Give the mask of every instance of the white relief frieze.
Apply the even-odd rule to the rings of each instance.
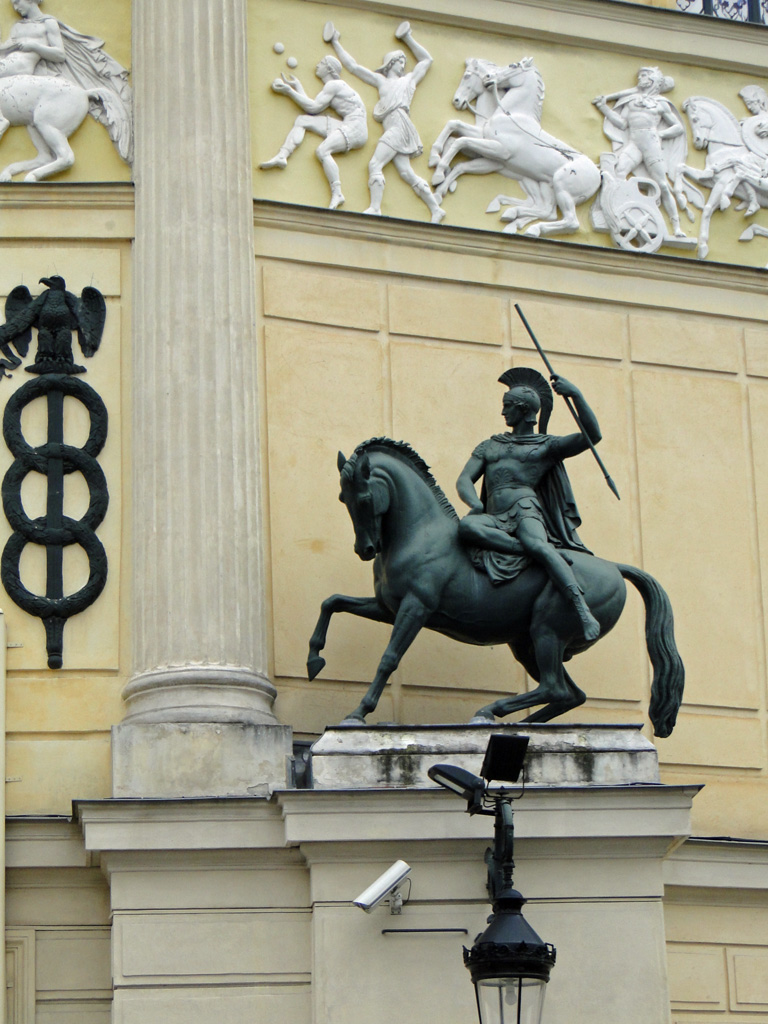
[[[526,234],[539,236],[572,233],[580,228],[576,207],[593,196],[599,188],[600,176],[595,164],[584,154],[545,131],[541,124],[544,95],[544,81],[531,57],[504,67],[472,57],[466,61],[464,73],[453,98],[453,106],[459,110],[473,110],[477,119],[474,126],[461,121],[449,121],[435,142],[430,153],[430,164],[435,166],[432,182],[439,198],[454,190],[460,175],[497,173],[519,182],[527,199],[497,195],[486,212],[494,212],[504,205],[510,207],[502,215],[506,232],[514,232],[528,225]],[[467,158],[454,166],[453,161],[459,154]]]
[[[636,86],[593,98],[592,103],[604,116],[604,132],[612,142],[613,153],[602,155],[600,161],[603,182],[599,198],[592,211],[592,224],[598,230],[608,230],[615,243],[623,248],[655,253],[662,244],[695,247],[697,240],[688,238],[680,223],[678,205],[692,219],[681,171],[687,155],[687,140],[683,120],[676,107],[663,94],[674,89],[674,80],[656,67],[643,67],[638,70]],[[670,234],[658,207],[663,209],[671,227]]]
[[[749,217],[768,205],[768,98],[761,86],[750,85],[743,88],[739,93],[751,115],[740,122],[728,108],[716,100],[702,96],[687,98],[682,107],[689,120],[695,148],[707,151],[704,171],[686,166],[685,173],[698,183],[710,189],[709,197],[703,204],[698,254],[702,259],[708,255],[710,222],[713,212],[728,209],[734,196],[738,201],[735,209],[744,211],[744,217]],[[768,229],[758,224],[751,224],[740,236],[740,241],[750,241],[758,235],[768,236]]]
[[[38,153],[35,158],[9,165],[0,172],[0,181],[9,181],[17,174],[25,174],[25,181],[35,182],[71,167],[76,161],[68,140],[89,113],[106,128],[119,155],[129,164],[132,159],[132,100],[127,71],[105,52],[101,40],[78,32],[40,9],[41,0],[12,0],[12,7],[21,18],[11,28],[8,39],[0,44],[0,138],[11,125],[25,125]]]
[[[428,208],[433,223],[439,223],[445,216],[438,199],[432,192],[427,182],[415,173],[410,159],[423,153],[422,141],[410,116],[410,107],[417,87],[432,66],[433,58],[413,37],[410,24],[405,20],[396,28],[395,37],[409,48],[417,62],[412,71],[406,71],[407,57],[403,50],[397,49],[386,54],[379,68],[372,70],[360,65],[341,45],[339,32],[330,21],[324,28],[324,38],[332,44],[339,59],[345,68],[379,92],[379,99],[373,110],[373,119],[382,126],[382,133],[368,165],[370,204],[364,213],[381,216],[385,182],[384,170],[391,163],[400,176]]]
[[[272,90],[289,98],[305,112],[298,116],[277,154],[260,165],[262,169],[285,169],[290,156],[301,144],[308,130],[324,139],[315,150],[331,189],[330,210],[340,207],[346,201],[341,189],[340,172],[333,156],[363,147],[368,138],[366,108],[360,96],[340,78],[341,64],[334,56],[325,56],[318,62],[315,73],[323,84],[323,89],[313,98],[308,97],[299,79],[291,75],[283,75],[272,83]],[[338,117],[326,113],[332,110]]]
[[[646,255],[670,248],[708,258],[711,215],[730,206],[750,219],[768,206],[768,94],[762,84],[744,84],[738,94],[750,115],[740,120],[719,101],[702,96],[676,99],[674,79],[658,66],[643,66],[629,76],[628,87],[590,99],[572,85],[567,108],[563,103],[562,86],[546,108],[544,76],[531,55],[502,65],[476,55],[468,57],[453,96],[445,95],[446,69],[441,70],[440,100],[432,77],[422,85],[440,50],[433,37],[428,49],[415,39],[409,23],[403,21],[393,33],[403,46],[386,54],[378,68],[359,63],[360,32],[347,50],[338,27],[330,20],[322,28],[322,38],[333,50],[315,68],[324,87],[312,98],[296,76],[284,72],[271,83],[273,92],[287,97],[301,109],[275,155],[259,164],[264,171],[284,170],[308,131],[322,138],[315,153],[330,188],[330,210],[345,203],[336,158],[365,147],[366,156],[349,157],[355,180],[355,209],[362,210],[363,162],[367,157],[368,215],[413,216],[403,208],[404,192],[386,188],[385,169],[393,167],[427,208],[432,223],[456,221],[471,227],[483,227],[470,211],[498,214],[503,232],[542,237],[606,231],[615,246]],[[612,151],[600,153],[598,121],[568,115],[574,104],[591,104],[598,110]],[[768,234],[768,228],[752,220],[739,237],[743,242]],[[459,188],[462,176],[487,179],[487,195],[477,206],[481,183]],[[704,156],[704,166],[688,162],[689,139]],[[378,101],[346,80],[352,75],[377,91]],[[426,158],[420,141],[426,130],[436,135]],[[500,192],[498,176],[516,184],[512,196]],[[424,99],[414,119],[411,108],[418,87]],[[288,53],[289,38],[271,45],[275,53]],[[421,175],[420,164],[432,168],[431,188]],[[368,136],[368,113],[382,128]],[[301,202],[298,175],[290,199]],[[439,110],[457,112],[442,123]]]

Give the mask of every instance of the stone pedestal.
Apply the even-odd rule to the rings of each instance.
[[[312,768],[315,788],[326,789],[434,786],[426,772],[435,763],[450,763],[479,775],[490,734],[529,736],[525,769],[525,785],[552,786],[612,786],[636,784],[659,784],[658,756],[654,745],[642,735],[640,725],[621,726],[553,724],[493,725],[377,726],[338,726],[328,728],[312,748]]]
[[[113,793],[115,797],[183,798],[227,796],[267,796],[273,787],[284,787],[289,784],[292,749],[292,731],[290,727],[237,722],[207,723],[175,723],[137,724],[129,722],[112,729]]]

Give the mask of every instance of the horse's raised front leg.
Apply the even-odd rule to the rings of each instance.
[[[392,624],[395,620],[391,613],[380,605],[375,597],[365,598],[334,594],[322,602],[320,615],[314,631],[310,640],[307,667],[309,681],[313,680],[322,669],[326,663],[319,653],[325,646],[328,628],[332,614],[339,612],[347,612],[354,615],[376,621]]]
[[[466,122],[458,120],[452,120],[447,122],[433,144],[430,151],[428,162],[429,167],[437,166],[446,145],[450,137],[454,135],[458,136],[466,134],[466,130],[474,130],[476,126],[468,125]]]
[[[477,158],[461,162],[450,170],[443,182],[434,189],[435,194],[440,200],[450,191],[454,191],[457,179],[464,174],[475,174],[479,175],[498,172],[500,168],[499,162],[486,158]]]
[[[432,185],[436,186],[442,183],[450,171],[450,166],[455,157],[466,150],[470,151],[474,156],[494,159],[503,164],[504,149],[498,142],[483,139],[481,129],[476,129],[472,132],[467,132],[464,136],[454,139],[447,147],[440,158],[432,178]]]
[[[712,190],[709,198],[703,210],[700,223],[697,250],[697,254],[700,259],[706,259],[709,250],[708,246],[710,223],[712,215],[719,202],[719,190],[716,185]]]
[[[363,722],[367,714],[375,710],[385,685],[398,666],[402,657],[424,625],[430,614],[423,601],[411,592],[402,601],[396,614],[390,640],[381,659],[374,679],[359,706],[343,720],[347,723],[356,723]]]

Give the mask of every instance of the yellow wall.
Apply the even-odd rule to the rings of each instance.
[[[681,26],[711,33],[711,19],[660,19],[675,48],[668,56],[662,49],[668,41],[659,37],[640,49],[634,32],[617,33],[615,16],[625,5],[584,3],[591,25],[570,36],[562,28],[572,20],[570,7],[559,20],[547,9],[520,29],[516,12],[502,11],[494,28],[461,26],[460,30],[404,9],[384,15],[362,3],[343,8],[297,0],[269,0],[251,6],[250,32],[254,191],[257,198],[327,207],[328,186],[314,152],[320,138],[309,134],[284,169],[261,170],[260,163],[274,156],[300,111],[289,98],[271,92],[270,83],[282,73],[297,75],[310,97],[322,88],[313,71],[318,60],[334,50],[322,40],[323,24],[330,18],[341,32],[341,43],[360,64],[375,70],[385,53],[400,45],[393,35],[400,17],[410,17],[414,36],[431,53],[435,62],[415,92],[410,113],[424,144],[424,154],[411,161],[415,170],[429,182],[433,173],[428,164],[429,149],[448,120],[475,121],[471,113],[454,111],[451,101],[469,57],[480,57],[505,65],[530,55],[542,74],[546,89],[541,124],[545,131],[596,161],[612,147],[603,132],[603,117],[591,103],[593,97],[634,86],[639,66],[657,64],[675,80],[675,88],[665,96],[679,109],[688,135],[688,165],[703,170],[706,153],[695,151],[682,102],[692,95],[720,100],[739,120],[749,115],[737,93],[747,84],[768,85],[763,69],[738,64],[738,39],[721,38],[717,61],[694,57],[680,44]],[[498,214],[484,211],[497,194],[524,197],[518,185],[499,175],[464,175],[442,203],[447,215],[444,224],[501,232],[504,226]],[[347,210],[361,212],[368,206],[367,165],[382,130],[370,115],[378,93],[346,70],[341,75],[359,94],[368,108],[369,141],[364,148],[337,157]],[[710,261],[763,266],[768,258],[768,242],[739,243],[739,236],[748,223],[762,221],[762,214],[747,221],[735,208],[713,214],[710,235]],[[384,172],[387,180],[383,209],[386,215],[429,221],[427,209],[391,167]],[[608,235],[591,229],[589,200],[578,208],[581,229],[575,234],[562,236],[567,242],[614,247]],[[691,238],[697,236],[701,212],[692,208],[694,224],[682,215],[682,226]],[[283,43],[284,53],[274,53],[274,43]],[[668,247],[661,251],[680,256],[680,250]],[[726,32],[745,31],[742,26],[730,26]],[[483,14],[497,14],[491,2]],[[600,18],[605,18],[605,32],[599,31]],[[484,27],[492,18],[487,17],[476,23]],[[286,63],[291,57],[298,63],[293,69]]]
[[[667,780],[707,782],[694,808],[697,833],[764,835],[766,820],[765,541],[762,537],[768,466],[757,440],[768,427],[766,300],[758,274],[695,273],[673,259],[658,264],[658,275],[647,275],[641,258],[604,253],[588,259],[565,244],[542,253],[537,243],[514,239],[504,250],[456,231],[401,226],[373,239],[363,218],[257,207],[258,276],[262,294],[275,659],[279,716],[300,732],[314,733],[354,708],[384,649],[389,628],[341,615],[332,621],[324,673],[310,685],[303,680],[307,645],[322,599],[332,593],[372,594],[371,570],[352,551],[352,527],[338,496],[336,453],[379,433],[408,440],[433,468],[436,478],[456,504],[454,482],[475,443],[499,429],[502,388],[494,382],[505,366],[539,363],[511,306],[519,301],[560,371],[580,384],[600,419],[605,439],[600,450],[623,498],[617,503],[589,455],[572,461],[570,470],[584,522],[582,537],[602,556],[643,566],[670,592],[688,677],[685,705],[673,737],[658,744]],[[525,680],[506,649],[475,649],[426,632],[416,639],[371,720],[415,722],[462,721],[494,695],[521,690]],[[617,630],[572,664],[572,673],[591,699],[570,717],[571,721],[644,721],[650,684],[640,599],[633,593]],[[557,407],[551,431],[569,432],[567,413]]]
[[[8,762],[7,813],[68,813],[73,798],[83,789],[95,797],[111,794],[109,728],[122,717],[120,691],[129,673],[127,619],[129,575],[121,570],[129,554],[128,514],[130,433],[124,426],[130,419],[129,373],[130,357],[130,242],[133,219],[131,192],[126,187],[84,186],[75,208],[71,196],[45,184],[15,186],[0,217],[1,302],[13,286],[24,282],[35,296],[43,289],[39,277],[59,273],[76,294],[91,283],[102,291],[107,301],[107,318],[101,347],[92,359],[81,359],[88,371],[82,378],[103,398],[109,413],[108,441],[98,460],[106,476],[110,497],[108,512],[97,533],[107,552],[109,567],[106,589],[88,610],[69,619],[64,629],[64,668],[58,672],[47,669],[44,630],[41,620],[24,612],[2,592],[2,604],[8,627]],[[45,594],[45,558],[43,549],[29,544],[21,559],[22,582],[35,594]],[[22,422],[25,437],[33,444],[43,443],[47,432],[45,399],[39,399],[25,410]],[[65,442],[80,446],[87,435],[87,417],[79,403],[65,399]],[[64,593],[76,591],[87,579],[87,560],[79,548],[65,551]],[[29,474],[21,490],[26,512],[31,518],[45,514],[45,482],[38,474]],[[87,490],[78,473],[65,478],[65,513],[79,519],[87,506]],[[2,403],[31,377],[21,368],[1,381]],[[0,447],[0,474],[4,475],[13,458],[4,443]],[[11,531],[5,516],[0,519],[0,545],[4,545]],[[36,351],[34,338],[27,365]],[[53,240],[50,224],[58,225]]]
[[[0,590],[8,631],[8,762],[7,813],[68,813],[73,798],[83,791],[95,797],[111,794],[109,728],[122,717],[121,689],[129,674],[127,605],[129,577],[121,568],[130,555],[128,526],[130,430],[129,375],[130,355],[130,246],[133,233],[133,203],[130,167],[119,158],[104,127],[89,117],[70,139],[76,165],[50,182],[6,185],[0,192],[0,302],[16,284],[26,284],[34,296],[44,289],[37,279],[59,273],[77,295],[87,284],[100,288],[107,302],[107,318],[101,348],[93,359],[83,360],[88,369],[83,378],[103,398],[109,413],[109,437],[98,461],[106,475],[110,498],[107,515],[97,534],[107,550],[110,571],[104,592],[88,610],[70,619],[64,629],[64,667],[60,672],[47,669],[44,628],[40,620],[21,610]],[[85,0],[50,0],[43,9],[78,31],[104,39],[106,52],[128,70],[131,65],[131,3],[124,0],[95,5]],[[35,594],[45,593],[45,557],[42,549],[28,544],[21,559],[21,580]],[[76,591],[87,579],[88,563],[81,549],[75,546],[64,551],[64,593]],[[0,167],[34,153],[25,129],[12,127],[0,143]],[[34,472],[26,478],[21,491],[26,512],[32,517],[45,514],[46,481]],[[80,445],[87,435],[87,415],[77,401],[65,400],[65,442]],[[23,434],[33,444],[41,444],[47,434],[45,400],[38,400],[23,413]],[[65,479],[65,513],[79,519],[87,505],[87,489],[78,473]],[[0,381],[0,405],[30,378],[21,368]],[[8,3],[0,9],[0,35],[6,39],[17,17]],[[0,477],[13,461],[5,444],[0,444]],[[11,533],[4,515],[0,519],[0,547]],[[35,340],[26,364],[33,360]]]
[[[659,578],[672,595],[688,677],[686,701],[675,735],[659,744],[667,780],[707,782],[695,805],[697,832],[766,835],[765,505],[768,500],[768,463],[758,442],[768,425],[768,314],[761,271],[662,256],[645,259],[608,249],[458,229],[452,216],[440,228],[425,224],[420,205],[409,207],[414,221],[372,220],[354,214],[365,200],[365,153],[339,158],[350,212],[326,212],[327,186],[313,160],[311,138],[285,172],[255,173],[257,194],[286,200],[299,185],[317,208],[256,202],[257,310],[262,336],[266,524],[279,716],[300,734],[314,735],[356,705],[386,643],[387,628],[341,616],[331,625],[326,672],[310,686],[303,677],[307,641],[323,598],[332,592],[371,593],[370,568],[354,558],[349,518],[337,499],[336,453],[380,432],[412,442],[452,499],[455,478],[475,443],[500,427],[498,374],[511,363],[537,364],[511,306],[519,300],[562,371],[573,376],[594,403],[604,429],[602,452],[623,496],[617,504],[587,456],[571,468],[588,543],[603,555],[641,565]],[[128,187],[40,185],[9,190],[0,224],[0,243],[7,254],[0,292],[58,270],[76,290],[91,281],[105,292],[109,309],[106,338],[86,377],[106,399],[111,413],[109,442],[100,460],[108,476],[112,504],[100,533],[111,561],[108,588],[93,607],[65,627],[65,668],[56,674],[46,668],[42,625],[5,599],[10,643],[9,672],[9,807],[13,814],[68,810],[70,799],[109,794],[109,727],[123,717],[120,692],[129,675],[129,521],[130,251],[132,200]],[[395,21],[376,12],[288,0],[282,5],[261,4],[251,26],[255,160],[271,153],[296,112],[267,88],[287,54],[298,53],[301,76],[325,50],[319,34],[327,16],[337,18],[350,49],[369,60],[390,46]],[[472,649],[425,632],[410,650],[373,719],[423,722],[462,721],[493,696],[521,690],[527,682],[505,649]],[[649,683],[640,600],[633,594],[619,628],[573,666],[591,701],[570,719],[644,722]],[[564,87],[555,58],[576,59],[576,45],[473,33],[414,19],[414,30],[440,58],[427,79],[444,99],[464,55],[481,51],[500,60],[551,54],[546,111],[557,114]],[[596,87],[619,87],[642,57],[602,53],[588,72]],[[684,66],[688,81],[729,96],[748,75]],[[97,27],[77,5],[53,12],[85,31]],[[127,62],[115,24],[103,24],[108,50]],[[580,105],[583,129],[592,119],[597,149],[604,144],[589,103]],[[417,124],[429,114],[429,93],[419,92],[413,108]],[[391,173],[386,195],[417,202]],[[24,572],[39,584],[42,561],[30,555]],[[29,486],[29,507],[41,509],[42,490]],[[67,572],[70,590],[83,575],[77,560]],[[551,429],[570,430],[561,409]],[[270,48],[281,37],[287,46],[281,59]],[[584,4],[584,10],[607,12],[611,4]],[[30,417],[30,432],[43,430],[41,416]],[[8,394],[25,378],[0,381]],[[11,459],[0,446],[0,473]],[[75,484],[68,501],[83,502]],[[676,75],[675,64],[653,56]]]
[[[70,27],[82,33],[105,40],[105,51],[127,70],[131,68],[131,0],[111,0],[107,3],[94,4],[86,0],[48,0],[42,9]],[[75,154],[75,165],[54,177],[57,182],[68,183],[98,181],[129,182],[131,177],[131,168],[118,155],[105,129],[90,116],[86,116],[85,121],[70,137],[70,144]],[[30,159],[36,152],[24,127],[11,127],[0,143],[0,168],[17,161]],[[9,2],[0,5],[0,37],[5,41],[18,18]]]

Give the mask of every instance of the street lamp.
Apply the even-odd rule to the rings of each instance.
[[[513,847],[514,833],[510,791],[502,789],[488,790],[488,780],[516,782],[519,777],[529,738],[496,734],[490,737],[482,769],[482,778],[456,766],[442,764],[431,767],[428,772],[430,779],[466,798],[468,812],[495,816],[494,845],[486,851],[485,859],[488,869],[487,887],[493,912],[486,930],[478,936],[470,950],[464,949],[464,962],[470,972],[475,989],[480,1024],[541,1024],[545,989],[557,954],[554,947],[543,941],[525,919],[521,909],[526,900],[513,885]]]

